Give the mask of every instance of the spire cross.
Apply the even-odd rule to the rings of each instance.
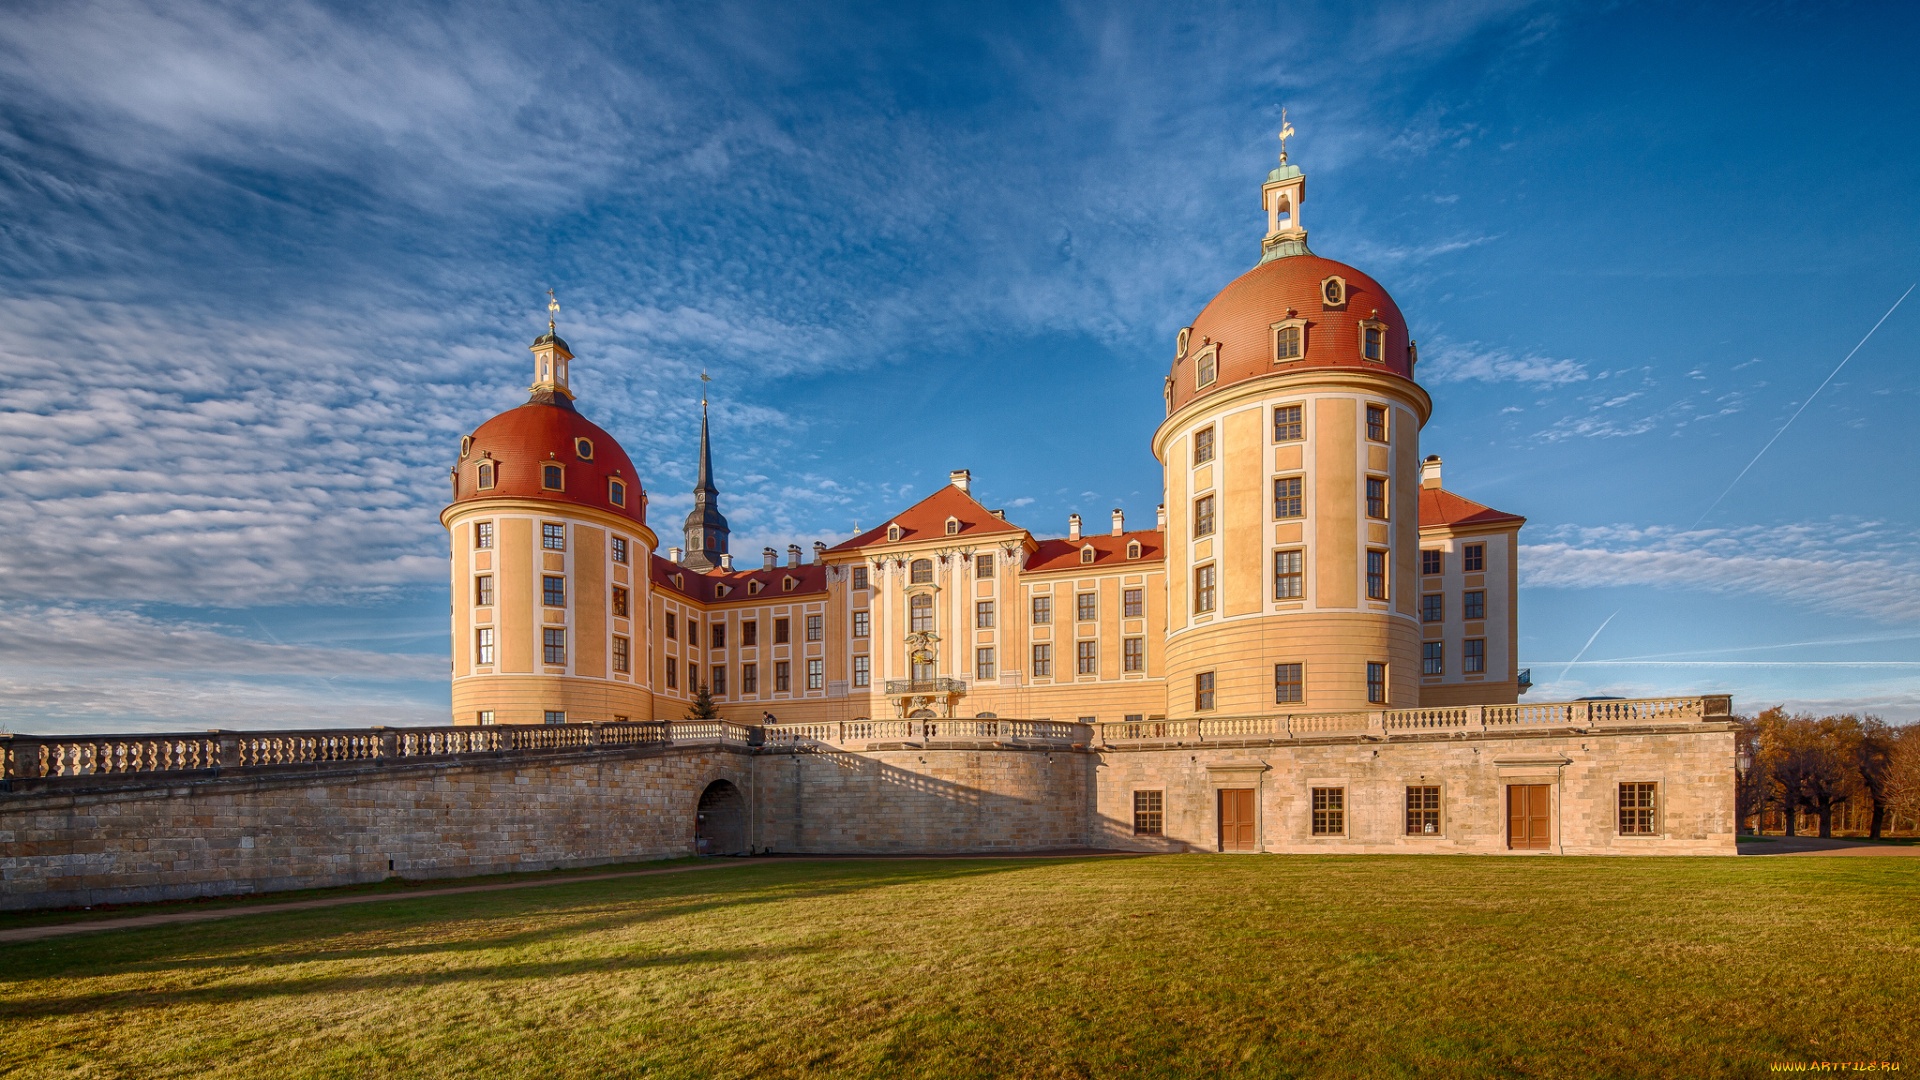
[[[1286,140],[1295,134],[1293,127],[1286,121],[1286,110],[1283,106],[1282,115],[1282,125],[1278,136],[1281,145],[1280,162],[1284,165],[1287,161]]]
[[[549,303],[547,309],[549,312],[549,330],[550,334],[555,334],[555,319],[560,308],[556,298],[554,296],[554,290],[550,288],[547,292],[549,299]]]
[[[707,401],[705,388],[705,384],[713,381],[703,368],[700,377],[703,384],[702,391],[702,400],[703,410],[707,405]]]

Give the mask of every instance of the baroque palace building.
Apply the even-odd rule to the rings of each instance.
[[[1164,389],[1167,418],[1151,438],[1166,494],[1152,529],[1128,529],[1120,509],[1094,529],[1072,514],[1064,537],[1040,537],[973,499],[969,472],[879,526],[832,547],[763,549],[758,565],[735,565],[714,479],[704,400],[698,478],[682,541],[662,550],[646,520],[643,484],[617,441],[577,411],[568,378],[569,348],[552,330],[534,342],[535,378],[528,403],[493,418],[463,440],[443,521],[453,535],[455,722],[527,723],[676,717],[703,684],[727,718],[797,723],[858,718],[988,716],[1106,721],[1510,703],[1528,688],[1517,662],[1517,545],[1523,521],[1443,489],[1440,458],[1419,452],[1432,401],[1415,379],[1416,346],[1392,297],[1364,272],[1310,253],[1300,218],[1305,176],[1284,161],[1262,188],[1268,228],[1259,264],[1229,285],[1180,334]]]

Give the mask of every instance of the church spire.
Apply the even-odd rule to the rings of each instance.
[[[717,507],[719,491],[714,487],[710,443],[708,407],[704,386],[712,379],[703,371],[702,415],[698,475],[693,491],[695,504],[685,520],[686,566],[703,571],[720,565],[722,556],[728,553],[729,525]]]

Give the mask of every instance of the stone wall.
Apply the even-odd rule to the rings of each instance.
[[[666,747],[429,764],[383,764],[291,775],[198,778],[133,787],[35,791],[0,799],[0,909],[120,903],[343,885],[397,876],[431,878],[595,865],[692,854],[698,796],[713,779],[731,779],[751,801],[753,759],[744,747],[715,746]]]

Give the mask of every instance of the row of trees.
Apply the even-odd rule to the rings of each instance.
[[[1759,817],[1769,810],[1783,814],[1787,836],[1795,835],[1797,818],[1802,811],[1817,817],[1820,837],[1831,837],[1834,810],[1847,804],[1870,812],[1870,836],[1879,838],[1891,814],[1920,815],[1920,723],[1896,728],[1875,717],[1790,715],[1778,706],[1742,722],[1740,777],[1738,791],[1740,821]]]

